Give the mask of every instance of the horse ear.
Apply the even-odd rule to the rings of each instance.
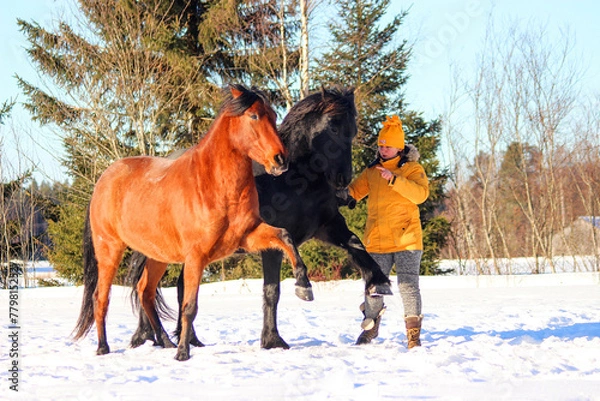
[[[355,96],[355,87],[351,87],[347,89],[348,98],[349,96],[354,102]]]
[[[243,93],[238,87],[231,85],[230,86],[230,90],[234,99],[237,98],[243,94]]]

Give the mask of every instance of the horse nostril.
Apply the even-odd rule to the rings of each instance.
[[[288,170],[287,158],[286,158],[284,154],[280,153],[273,157],[273,160],[274,164],[271,168],[269,174],[271,174],[277,176],[283,173]]]
[[[285,165],[285,158],[283,154],[280,153],[276,155],[274,159],[278,166],[282,166]]]

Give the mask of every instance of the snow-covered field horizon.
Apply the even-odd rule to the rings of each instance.
[[[290,350],[264,350],[259,347],[262,322],[262,280],[241,280],[201,285],[199,301],[200,310],[195,322],[196,331],[206,347],[192,348],[190,361],[174,361],[175,350],[155,347],[148,343],[134,350],[128,346],[138,318],[131,312],[128,288],[113,286],[107,329],[111,354],[97,357],[95,329],[81,342],[73,342],[70,335],[78,316],[83,287],[32,288],[19,290],[18,393],[11,390],[10,324],[3,318],[2,351],[0,358],[0,399],[21,400],[384,400],[392,399],[477,400],[600,400],[600,275],[596,273],[565,273],[539,275],[422,277],[421,283],[425,316],[421,348],[407,350],[400,298],[396,289],[394,297],[386,297],[387,311],[383,319],[379,337],[369,346],[353,346],[359,331],[362,282],[350,280],[314,283],[315,301],[308,303],[294,297],[293,280],[283,281],[278,321],[280,334],[292,346]],[[9,291],[0,290],[0,301],[6,317],[9,310]],[[176,306],[175,288],[167,288],[164,293],[170,305]],[[174,328],[174,322],[168,321],[164,324],[169,332]]]

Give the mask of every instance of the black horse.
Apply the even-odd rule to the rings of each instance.
[[[353,265],[359,269],[364,280],[366,294],[373,296],[390,295],[391,291],[389,280],[365,249],[359,238],[349,230],[344,218],[339,212],[336,191],[346,187],[350,183],[352,176],[351,143],[357,132],[354,93],[351,89],[324,89],[305,98],[292,107],[279,128],[279,132],[289,155],[289,170],[278,177],[271,176],[256,166],[254,172],[259,197],[261,218],[268,224],[286,229],[297,246],[312,238],[343,248],[348,252]],[[264,278],[263,297],[263,309],[264,315],[261,348],[290,348],[278,333],[276,315],[280,292],[280,272],[282,260],[282,252],[272,250],[261,252]],[[132,346],[139,346],[148,339],[156,341],[147,317],[141,310],[138,329],[132,339]],[[307,277],[300,281],[297,276],[296,293],[301,299],[312,300],[312,291]],[[144,255],[138,255],[132,271],[134,290],[132,295],[135,300],[135,288],[144,268]],[[178,287],[178,298],[181,305],[182,294],[181,275]],[[192,344],[202,346],[194,334]],[[171,346],[165,343],[159,339],[159,345]],[[180,321],[178,321],[177,336],[180,331]]]

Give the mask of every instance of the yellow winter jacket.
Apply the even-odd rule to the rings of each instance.
[[[429,195],[429,184],[424,169],[417,161],[420,157],[416,147],[407,144],[407,161],[398,168],[401,155],[386,161],[382,161],[364,170],[348,187],[350,195],[358,201],[367,196],[367,205],[368,213],[364,239],[364,243],[368,252],[373,253],[388,253],[409,250],[423,250],[422,233],[418,204],[425,202]],[[376,166],[382,166],[392,172],[396,177],[389,181],[382,178]]]

